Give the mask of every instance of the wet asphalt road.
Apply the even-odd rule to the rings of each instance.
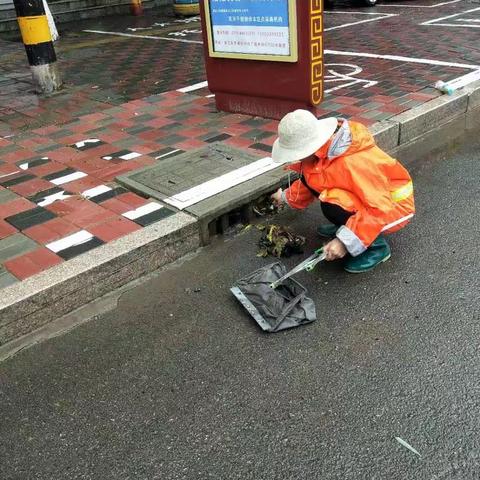
[[[413,166],[418,214],[412,225],[391,238],[393,259],[371,273],[354,277],[344,273],[338,264],[325,265],[312,274],[299,275],[317,304],[318,321],[308,326],[272,335],[263,334],[232,297],[227,289],[237,279],[267,262],[254,256],[259,232],[254,229],[226,241],[219,241],[189,259],[122,294],[115,309],[65,335],[35,346],[0,364],[0,478],[4,480],[135,479],[312,479],[467,480],[480,478],[480,379],[479,250],[480,212],[479,208],[480,142],[471,140],[458,150],[420,161]],[[277,220],[312,238],[310,249],[318,245],[313,232],[321,215],[315,208],[305,213],[285,213]],[[398,435],[421,453],[421,459],[394,440]],[[289,267],[303,258],[298,256],[287,261]]]

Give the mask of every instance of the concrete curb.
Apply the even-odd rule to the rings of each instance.
[[[0,345],[26,334],[67,313],[145,274],[161,267],[198,248],[200,243],[198,225],[194,218],[183,213],[178,213],[159,222],[93,250],[18,283],[2,289],[0,308]]]
[[[71,311],[101,296],[198,248],[205,241],[207,224],[185,213],[177,214],[153,225],[89,252],[19,283],[3,289],[0,307],[0,346],[30,332]],[[369,127],[378,145],[407,164],[412,162],[415,158],[453,140],[467,130],[480,127],[480,80],[450,96],[441,96],[425,104]],[[215,213],[208,216],[209,221],[237,208],[286,183],[289,174],[274,170],[243,185],[232,188],[222,204],[217,202]]]

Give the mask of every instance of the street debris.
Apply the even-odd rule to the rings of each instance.
[[[260,239],[258,245],[260,248],[257,253],[257,257],[266,257],[270,255],[278,258],[283,257],[289,257],[294,254],[300,254],[304,252],[303,248],[305,244],[305,237],[296,235],[287,227],[280,226],[280,225],[271,224],[266,226]]]
[[[259,217],[263,217],[270,214],[272,215],[278,212],[279,208],[272,202],[270,196],[266,196],[259,199],[252,208],[253,212]]]
[[[405,441],[399,437],[395,437],[396,440],[403,446],[408,449],[412,452],[420,457],[421,457],[420,453]]]

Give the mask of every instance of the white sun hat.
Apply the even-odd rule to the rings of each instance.
[[[282,164],[295,162],[307,158],[318,150],[328,141],[335,131],[337,127],[337,119],[333,117],[326,118],[318,120],[312,113],[306,110],[299,109],[285,115],[280,122],[278,128],[278,139],[273,143],[272,154],[272,158],[275,163]]]

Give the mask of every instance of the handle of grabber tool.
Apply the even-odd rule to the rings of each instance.
[[[305,271],[309,272],[313,270],[317,264],[324,260],[325,260],[326,256],[324,252],[323,251],[323,247],[319,249],[314,252],[319,255],[318,257],[313,260],[305,267]]]

